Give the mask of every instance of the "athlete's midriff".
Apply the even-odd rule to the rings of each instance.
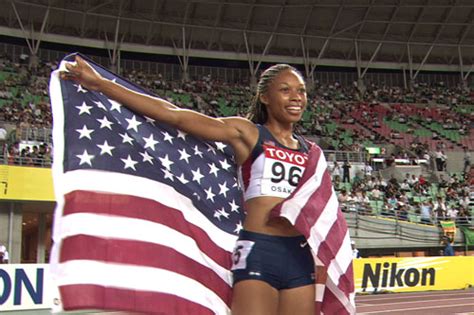
[[[243,226],[245,230],[272,235],[281,236],[294,236],[301,235],[291,223],[287,219],[280,217],[276,217],[270,218],[270,212],[274,207],[284,200],[283,198],[275,197],[256,197],[245,202],[246,216]]]

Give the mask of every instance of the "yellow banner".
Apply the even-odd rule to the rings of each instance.
[[[474,257],[464,256],[456,256],[452,257],[420,257],[398,258],[363,258],[354,260],[354,271],[356,292],[381,292],[385,291],[394,292],[410,292],[419,291],[463,289],[474,284]]]
[[[0,199],[17,200],[50,201],[54,201],[54,194],[51,169],[49,168],[26,167],[2,165],[0,168]]]

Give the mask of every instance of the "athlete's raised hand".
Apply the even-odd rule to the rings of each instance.
[[[78,83],[82,86],[90,90],[95,91],[99,90],[99,86],[103,78],[99,73],[92,68],[84,59],[77,55],[76,54],[75,59],[76,63],[66,63],[66,67],[67,71],[63,71],[60,75],[61,79],[72,80]]]

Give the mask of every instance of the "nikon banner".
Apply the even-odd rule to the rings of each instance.
[[[378,258],[354,259],[354,268],[356,292],[400,292],[463,289],[474,285],[474,257],[460,256],[455,256],[451,257],[420,257],[398,258]]]

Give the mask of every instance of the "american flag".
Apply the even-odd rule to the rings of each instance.
[[[130,311],[151,314],[229,314],[231,298],[231,252],[244,218],[241,194],[236,177],[236,169],[231,148],[223,143],[204,142],[180,131],[137,114],[100,93],[88,91],[75,82],[59,80],[59,71],[64,69],[64,63],[75,59],[73,54],[63,60],[58,70],[51,75],[50,87],[54,124],[53,128],[54,156],[53,174],[57,204],[53,229],[53,249],[51,257],[51,270],[59,290],[63,310],[93,309]],[[291,211],[297,227],[302,229],[318,257],[317,261],[328,266],[328,280],[338,275],[337,281],[328,281],[324,298],[331,302],[328,308],[321,307],[328,314],[352,314],[353,290],[352,265],[344,259],[351,258],[345,222],[333,200],[331,184],[322,174],[327,166],[319,148],[315,147],[316,152],[300,186],[282,207],[278,215],[288,216]],[[89,60],[91,65],[104,77],[141,93],[149,93]],[[284,207],[289,202],[302,202],[301,191],[310,194],[316,203],[326,202],[316,209],[320,214],[311,211],[311,201],[289,210]],[[298,219],[308,215],[315,222],[310,226],[302,225]],[[331,217],[323,220],[325,210],[332,211]],[[318,185],[310,184],[314,179],[311,174],[319,179]],[[333,219],[334,231],[326,226]],[[314,232],[319,223],[323,225],[321,231]],[[347,250],[350,256],[336,254]],[[343,259],[343,264],[333,263]]]

